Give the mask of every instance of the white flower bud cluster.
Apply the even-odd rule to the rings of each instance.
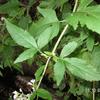
[[[20,93],[16,91],[13,92],[13,100],[28,100],[28,98],[29,98],[31,94],[27,94],[27,95],[23,93],[22,89],[21,88],[19,89]],[[35,82],[35,79],[33,79],[29,82],[28,83],[28,84],[33,86],[32,89],[34,93],[35,90],[34,86]]]

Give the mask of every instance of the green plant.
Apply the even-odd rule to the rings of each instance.
[[[85,100],[91,99],[96,100],[96,98],[99,98],[98,94],[95,94],[95,92],[91,93],[91,90],[87,91],[88,88],[91,89],[92,82],[94,84],[98,81],[100,80],[100,65],[99,61],[100,53],[100,45],[99,40],[100,28],[100,5],[96,4],[96,2],[92,0],[75,0],[75,2],[71,3],[67,0],[63,0],[58,2],[57,0],[45,1],[41,1],[40,5],[37,8],[37,15],[36,13],[37,18],[33,22],[31,19],[29,15],[24,16],[24,13],[25,9],[28,13],[31,6],[31,5],[25,8],[19,8],[18,5],[19,5],[18,1],[14,2],[10,0],[10,2],[15,3],[16,8],[14,12],[12,12],[17,14],[13,17],[11,13],[11,11],[9,15],[9,10],[5,10],[5,7],[9,7],[9,2],[0,8],[0,12],[3,12],[8,13],[9,16],[5,18],[2,18],[4,21],[8,33],[7,34],[3,36],[1,35],[0,37],[3,38],[1,41],[2,42],[0,46],[1,46],[0,52],[4,52],[5,55],[6,51],[4,48],[5,48],[7,44],[7,49],[12,49],[8,51],[12,53],[9,59],[10,60],[11,58],[11,61],[9,65],[7,62],[7,66],[19,66],[23,61],[31,59],[34,60],[38,55],[42,56],[42,60],[43,58],[47,59],[46,63],[45,63],[41,60],[37,61],[39,64],[39,70],[38,68],[35,74],[36,80],[36,85],[35,89],[36,91],[30,96],[30,100],[31,100],[36,97],[41,97],[41,98],[50,100],[52,99],[49,93],[45,90],[40,88],[42,81],[45,76],[48,68],[49,72],[49,76],[48,79],[51,78],[56,82],[57,88],[62,95],[61,95],[64,99],[65,100],[70,99],[70,95],[72,94],[77,97],[77,100],[81,100],[82,98]],[[14,51],[13,46],[17,46],[17,48],[22,45],[21,51],[25,50],[24,51],[24,52],[19,55],[14,61],[14,59],[17,55],[10,51]],[[68,86],[70,88],[66,90],[67,94],[69,94],[69,96],[65,94],[66,93],[62,90],[66,88],[66,83]],[[24,12],[19,14],[18,15],[18,10]],[[5,28],[5,26],[1,25],[1,29]],[[14,5],[10,3],[10,7],[15,6]],[[2,59],[5,57],[2,53]],[[96,85],[92,85],[94,86],[92,88],[96,88]],[[4,58],[3,62],[6,63],[6,61]],[[23,16],[24,17],[23,21],[21,21]],[[18,54],[19,54],[20,50],[19,48]],[[65,87],[61,86],[65,84]],[[2,31],[5,32],[5,29]],[[91,98],[92,93],[93,97]],[[73,7],[73,11],[71,11],[72,9]],[[11,35],[12,39],[10,37]],[[74,3],[74,8],[73,6]],[[20,26],[17,25],[22,25]],[[54,41],[57,40],[56,42]],[[15,63],[20,63],[18,64]]]

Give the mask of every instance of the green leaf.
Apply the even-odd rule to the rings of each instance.
[[[79,7],[78,5],[78,10],[80,10],[85,8],[94,0],[80,0]]]
[[[42,9],[38,7],[38,10],[44,18],[48,19],[48,22],[51,23],[58,22],[58,21],[55,11],[52,9]]]
[[[36,81],[39,81],[43,72],[44,68],[44,66],[42,66],[36,71],[35,75]]]
[[[90,34],[87,39],[86,44],[89,51],[92,51],[94,46],[94,38],[93,34]]]
[[[84,31],[80,33],[80,37],[81,41],[85,41],[83,40],[87,39],[88,35],[86,31],[85,33]]]
[[[3,49],[1,53],[2,57],[3,66],[5,67],[10,66],[12,66],[13,60],[14,50],[12,46],[6,45],[7,46],[3,46],[3,48],[1,49]]]
[[[56,10],[57,6],[59,8],[63,7],[63,5],[67,2],[69,1],[67,0],[58,0],[60,1],[56,0],[45,0],[41,2],[39,6],[42,8],[55,8]]]
[[[100,56],[100,46],[95,46],[92,53],[92,58],[91,56],[92,60],[91,63],[96,67],[99,72],[100,68],[100,60],[99,62]]]
[[[44,47],[44,46],[48,44],[48,41],[49,43],[51,39],[52,40],[56,35],[57,37],[57,35],[59,31],[59,25],[57,17],[55,11],[52,9],[44,9],[38,8],[38,9],[40,13],[43,17],[36,23],[33,23],[29,30],[32,35],[37,39],[38,46],[40,49]]]
[[[73,41],[74,42],[70,42],[66,45],[64,47],[61,52],[60,56],[63,57],[65,57],[71,54],[77,47],[77,42]]]
[[[24,29],[28,29],[28,26],[30,22],[30,18],[27,16],[22,16],[19,21],[18,25],[22,28]]]
[[[67,22],[74,27],[75,30],[77,28],[79,23],[80,23],[82,27],[86,25],[88,29],[89,29],[98,33],[99,35],[100,33],[100,26],[99,28],[100,24],[99,21],[100,23],[100,5],[95,5],[97,6],[93,6],[87,7],[83,9],[77,11],[77,12],[70,14],[69,15],[67,18]]]
[[[33,92],[29,99],[30,100],[35,100],[36,94],[38,93],[34,92]]]
[[[92,56],[91,52],[87,51],[84,51],[83,53],[82,51],[81,58],[87,62],[87,63],[92,65],[91,61],[92,63]],[[93,64],[93,66],[94,66],[94,65]],[[96,68],[96,67],[95,66],[95,68]]]
[[[9,0],[8,2],[2,5],[0,5],[0,13],[3,14],[7,14],[8,12],[8,14],[15,10],[19,9],[19,4],[20,4],[18,0],[14,0],[13,2],[13,0]]]
[[[21,62],[26,60],[32,58],[37,51],[36,49],[32,48],[25,50],[24,52],[20,54],[16,60],[13,62],[16,63]]]
[[[65,66],[62,60],[58,60],[54,66],[54,77],[56,81],[58,86],[59,86],[61,82],[64,77],[65,70]]]
[[[59,3],[58,0],[57,1],[59,7],[60,5],[61,7],[67,2],[69,1],[67,0],[59,0]]]
[[[6,26],[8,31],[15,42],[20,45],[27,48],[33,48],[33,47],[37,48],[37,45],[35,40],[28,32],[24,30],[19,27],[18,27],[15,25],[11,23],[7,20],[5,19]]]
[[[40,19],[36,22],[33,22],[29,29],[29,31],[32,35],[32,37],[33,35],[36,39],[41,33],[42,32],[48,27],[49,21],[48,23],[47,19],[42,18]]]
[[[48,100],[52,100],[52,96],[51,95],[47,90],[43,89],[38,89],[37,92],[37,96],[41,97],[43,99]]]
[[[38,37],[38,41],[37,42],[40,49],[46,45],[47,45],[50,40],[51,40],[58,34],[59,30],[59,24],[58,26],[55,22],[52,26],[50,26],[43,31]]]
[[[100,71],[99,73],[97,69],[96,71],[96,68],[91,65],[87,64],[86,61],[82,60],[83,59],[73,58],[65,58],[67,59],[63,59],[65,60],[67,69],[74,75],[81,78],[86,80],[89,81],[99,81],[100,79]]]
[[[56,22],[51,23],[53,22],[49,22],[47,18],[40,18],[37,22],[33,22],[29,29],[29,32],[36,38],[40,37],[38,36],[42,34],[40,33],[43,33],[46,29],[50,27],[51,24],[51,27],[53,23],[55,23],[58,25],[60,25]]]

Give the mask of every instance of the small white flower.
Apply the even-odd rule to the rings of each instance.
[[[17,91],[15,91],[13,92],[14,96],[13,95],[14,100],[16,100],[19,94]]]
[[[14,91],[13,94],[17,94],[17,91]]]
[[[32,83],[30,82],[26,83],[29,85],[32,85]]]
[[[33,79],[30,81],[33,85],[35,83],[35,79]]]
[[[16,100],[17,96],[18,95],[14,95],[13,98],[15,100]]]
[[[20,87],[19,91],[22,93],[22,89]]]

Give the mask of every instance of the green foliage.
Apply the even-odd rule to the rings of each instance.
[[[17,69],[24,62],[30,64],[31,67],[34,62],[38,67],[38,69],[35,68],[37,66],[33,66],[36,71],[34,74],[35,76],[36,82],[33,86],[36,90],[30,94],[30,100],[41,98],[45,100],[50,100],[58,98],[58,97],[65,100],[69,100],[73,94],[79,100],[86,100],[91,99],[92,95],[90,91],[85,91],[88,87],[91,91],[93,89],[91,87],[92,81],[98,81],[100,80],[100,37],[100,5],[95,3],[94,0],[79,0],[76,3],[72,0],[29,0],[29,2],[25,4],[19,0],[8,0],[8,2],[4,4],[0,4],[0,17],[4,16],[3,17],[4,21],[0,20],[0,69],[7,67],[14,67]],[[43,83],[45,79],[46,76],[46,84]],[[100,84],[99,81],[97,86],[97,88]],[[98,99],[100,96],[96,95]],[[75,11],[72,12],[73,8]],[[64,27],[67,25],[69,27]],[[0,75],[2,75],[1,70]]]
[[[6,4],[2,5],[0,5],[0,13],[7,14],[12,14],[10,13],[18,11],[19,9],[19,1],[18,0],[14,0],[13,2],[13,0],[9,0]],[[13,12],[11,12],[11,11],[12,11]],[[15,13],[15,14],[16,14],[17,13]]]
[[[5,19],[6,26],[8,31],[12,37],[15,41],[17,43],[22,46],[26,47],[27,48],[37,48],[37,45],[35,40],[27,31],[20,28],[15,25],[14,25],[7,20]]]
[[[89,81],[96,81],[100,80],[100,72],[95,69],[94,66],[92,66],[86,63],[87,62],[81,59],[75,58],[66,58],[63,60],[66,60],[66,69],[67,67],[69,71],[76,76],[86,80]]]
[[[37,92],[37,96],[43,98],[45,100],[52,100],[51,94],[47,91],[44,89],[38,89]]]
[[[46,1],[42,1],[40,5],[41,7],[46,8],[52,8],[63,7],[63,5],[67,2],[69,1],[67,0],[44,0]]]
[[[39,81],[41,76],[43,72],[44,66],[42,66],[36,71],[35,76],[37,81]]]
[[[30,28],[30,33],[32,33],[36,38],[37,36],[37,43],[40,49],[42,48],[49,43],[50,39],[51,41],[56,35],[57,37],[57,35],[59,31],[59,25],[57,17],[55,11],[51,9],[44,9],[38,8],[38,10],[43,17],[43,18],[38,21],[40,22],[35,23],[34,22]]]
[[[80,0],[79,6],[78,7],[78,11],[80,8],[80,10],[85,8],[94,0]]]
[[[90,51],[92,51],[94,46],[94,36],[91,34],[90,33],[87,39],[86,46],[87,44],[87,49]]]
[[[59,86],[64,76],[65,70],[64,62],[61,60],[62,61],[58,60],[54,66],[54,77],[56,81],[58,86]]]
[[[98,71],[100,67],[99,68],[100,64],[100,63],[98,59],[99,59],[100,55],[100,46],[96,46],[93,50],[92,55],[92,62],[91,62],[97,69]]]
[[[61,52],[61,56],[60,54],[61,57],[65,57],[72,53],[76,48],[77,46],[77,42],[73,42],[75,41],[71,42],[64,46],[64,47]]]
[[[15,61],[14,63],[22,62],[22,61],[32,58],[37,51],[38,49],[35,39],[30,35],[27,31],[20,28],[15,25],[14,25],[7,20],[5,18],[5,21],[7,29],[12,37],[16,43],[24,47],[28,48],[30,49],[28,49],[21,54],[19,56]]]
[[[24,51],[24,52],[20,54],[16,60],[13,62],[16,63],[21,62],[28,59],[32,58],[37,51],[35,48],[31,48]]]
[[[86,25],[88,29],[89,29],[98,33],[99,35],[100,31],[100,27],[99,29],[100,23],[98,23],[100,20],[100,12],[99,8],[100,10],[100,5],[95,5],[97,6],[92,6],[81,8],[83,9],[78,9],[77,12],[69,14],[69,16],[67,18],[67,22],[74,27],[75,30],[77,28],[80,23],[82,27]]]

